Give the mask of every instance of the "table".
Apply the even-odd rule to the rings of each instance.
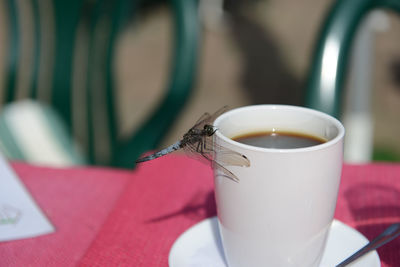
[[[12,163],[13,168],[46,214],[56,227],[56,233],[28,239],[0,243],[0,266],[105,266],[166,267],[170,248],[179,235],[194,224],[208,217],[215,216],[216,212],[213,190],[212,172],[209,166],[179,154],[158,159],[140,166],[135,170],[122,170],[106,168],[82,167],[61,169],[34,166],[17,162]],[[344,165],[336,213],[334,217],[355,228],[370,239],[379,233],[391,223],[400,221],[400,164],[375,163],[366,165]],[[400,238],[377,250],[384,266],[400,266]]]

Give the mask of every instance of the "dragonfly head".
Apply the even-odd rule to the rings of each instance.
[[[204,130],[207,136],[212,136],[217,130],[218,129],[214,128],[214,126],[206,124],[205,126],[204,124]]]

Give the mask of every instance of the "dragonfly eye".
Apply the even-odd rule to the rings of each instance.
[[[204,128],[205,131],[208,136],[210,136],[214,134],[216,130],[214,130],[214,127],[210,125],[205,125]]]

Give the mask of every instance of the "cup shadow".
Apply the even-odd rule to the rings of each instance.
[[[211,221],[211,230],[213,234],[213,240],[217,248],[220,258],[222,259],[226,266],[228,266],[227,263],[223,249],[222,241],[219,229],[218,219],[216,218],[212,218]]]
[[[148,223],[154,223],[170,219],[179,216],[185,216],[190,218],[194,220],[198,220],[215,216],[216,214],[215,196],[213,191],[209,191],[208,193],[204,194],[204,192],[198,192],[191,198],[180,208],[150,219],[145,222]]]

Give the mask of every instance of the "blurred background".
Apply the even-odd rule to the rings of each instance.
[[[336,1],[330,0],[321,1],[315,0],[292,1],[285,0],[199,0],[198,4],[201,29],[198,68],[195,75],[194,88],[178,119],[174,123],[159,147],[164,147],[176,141],[191,127],[204,112],[214,112],[226,104],[231,108],[254,104],[284,104],[303,105],[307,76],[316,42],[317,36],[331,6]],[[139,127],[162,99],[170,70],[169,65],[172,47],[173,23],[171,13],[166,0],[146,0],[140,2],[138,15],[132,18],[116,40],[114,65],[116,97],[115,101],[120,121],[118,136],[127,136]],[[374,155],[374,160],[383,160],[396,161],[400,160],[400,125],[399,121],[400,107],[400,51],[398,47],[400,40],[400,21],[398,16],[391,12],[379,12],[370,20],[367,46],[368,66],[366,74],[371,93],[367,92],[368,112],[372,119]],[[0,27],[0,43],[4,44],[7,40],[7,27]],[[3,44],[0,50],[0,59],[8,56]],[[3,2],[0,6],[0,15],[8,13]],[[349,98],[348,94],[350,90],[346,89],[345,99]],[[351,110],[351,105],[344,101],[348,106],[344,109]],[[0,83],[2,87],[5,79],[1,77]],[[20,6],[23,1],[15,0]],[[0,25],[6,25],[5,18]],[[361,54],[360,58],[364,58],[366,54]],[[5,72],[0,67],[0,73]]]
[[[194,91],[180,118],[163,142],[164,147],[178,138],[206,111],[213,112],[225,104],[233,108],[244,105],[269,103],[302,104],[306,77],[318,33],[328,10],[334,1],[305,0],[301,1],[279,0],[225,1],[203,0],[203,34],[201,44],[200,64]],[[124,119],[124,131],[128,131],[136,126],[156,101],[161,92],[167,66],[169,47],[168,32],[171,28],[170,16],[165,3],[154,1],[146,7],[148,12],[139,19],[144,26],[135,32],[135,28],[128,29],[120,40],[119,71],[121,86],[121,106]],[[385,12],[385,18],[378,19],[378,30],[373,30],[372,48],[372,93],[371,102],[374,133],[373,138],[377,159],[399,160],[400,150],[400,51],[398,47],[400,40],[400,21],[398,15],[391,12]]]

